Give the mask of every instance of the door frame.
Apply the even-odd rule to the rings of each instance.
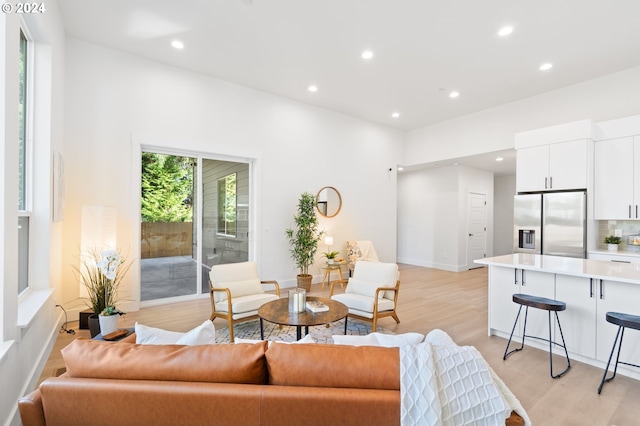
[[[465,255],[465,262],[467,270],[483,267],[481,265],[475,264],[471,258],[470,231],[471,224],[470,221],[472,204],[470,199],[474,196],[481,196],[484,202],[483,217],[483,248],[485,258],[487,253],[487,238],[488,234],[487,223],[487,194],[481,192],[469,191],[467,194],[467,199],[465,235],[466,246]]]

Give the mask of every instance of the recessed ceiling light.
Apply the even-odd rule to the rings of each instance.
[[[451,93],[450,91],[449,97],[451,98],[455,98],[459,97],[460,93],[456,91],[452,91]]]
[[[401,115],[397,112],[393,112],[391,116],[394,118],[397,118]]]
[[[495,161],[500,162],[504,160],[504,158],[502,157],[497,157],[495,160]]]
[[[544,63],[538,68],[542,71],[546,71],[552,68],[553,66],[553,64],[549,63]]]
[[[312,92],[317,92],[318,89],[317,86],[313,85],[310,85],[308,88],[309,91]]]
[[[182,49],[184,48],[184,44],[181,41],[175,40],[171,42],[171,46],[177,49]]]
[[[361,55],[362,58],[366,60],[371,59],[373,56],[373,52],[368,50],[365,50]]]
[[[514,28],[511,26],[506,26],[504,27],[503,27],[499,30],[498,35],[502,37],[509,35],[513,32]]]

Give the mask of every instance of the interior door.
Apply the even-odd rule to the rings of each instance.
[[[481,266],[474,263],[474,260],[486,257],[486,195],[477,193],[469,193],[467,203],[467,228],[468,232],[467,247],[467,268],[471,269]]]

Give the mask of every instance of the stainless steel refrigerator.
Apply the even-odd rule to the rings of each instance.
[[[516,195],[514,199],[514,252],[530,253],[581,258],[586,258],[586,211],[586,191],[573,191],[571,192],[560,192]]]

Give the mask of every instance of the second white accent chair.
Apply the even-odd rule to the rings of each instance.
[[[353,317],[372,322],[372,332],[376,331],[378,319],[390,316],[399,324],[400,321],[396,311],[400,283],[398,266],[394,263],[359,261],[355,263],[353,276],[346,280],[337,280],[332,282],[330,288],[330,298],[346,305],[349,310],[348,317]],[[334,285],[347,282],[347,286],[344,293],[334,295]]]

